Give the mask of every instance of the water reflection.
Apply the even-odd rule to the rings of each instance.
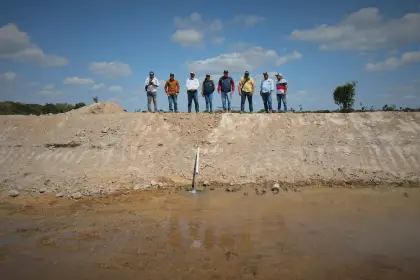
[[[253,248],[251,234],[249,231],[237,230],[232,230],[228,225],[218,225],[209,220],[201,221],[194,219],[188,220],[179,218],[179,216],[175,215],[170,217],[168,224],[169,228],[167,237],[169,245],[175,248],[179,248],[182,247],[194,249],[203,248],[207,250],[211,250],[217,248],[225,250],[232,248],[241,248],[241,250],[249,251]]]

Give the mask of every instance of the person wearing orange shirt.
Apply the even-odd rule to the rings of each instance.
[[[174,78],[174,73],[170,73],[170,77],[166,82],[165,87],[165,91],[168,97],[169,107],[169,112],[174,112],[172,111],[178,112],[177,96],[178,96],[180,90],[180,86],[178,81]],[[174,110],[173,109],[174,106]]]

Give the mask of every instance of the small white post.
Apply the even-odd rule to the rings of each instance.
[[[196,155],[194,168],[193,177],[192,188],[192,192],[195,192],[196,181],[199,171],[199,152],[200,148],[198,146],[197,150],[197,154]]]

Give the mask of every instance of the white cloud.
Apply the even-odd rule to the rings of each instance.
[[[389,58],[386,60],[382,62],[370,63],[366,64],[366,65],[365,69],[369,71],[391,70],[403,67],[404,66],[411,63],[420,62],[420,51],[414,51],[412,52],[407,52],[402,54],[400,58],[394,57]]]
[[[222,30],[223,26],[223,24],[221,20],[219,19],[217,19],[213,21],[210,25],[210,27],[209,27],[211,31],[217,31]]]
[[[5,80],[10,81],[14,80],[16,77],[17,76],[16,73],[9,71],[4,73],[3,72],[2,76]]]
[[[187,29],[183,30],[176,30],[176,31],[172,36],[172,40],[182,45],[183,46],[202,45],[203,43],[203,34],[200,32],[194,29]]]
[[[123,90],[124,89],[120,86],[110,86],[108,89],[108,91],[113,92],[122,92]]]
[[[88,78],[72,77],[67,77],[69,78],[65,78],[63,82],[65,84],[81,85],[85,85],[92,84],[95,82],[93,80]]]
[[[289,61],[296,60],[298,60],[302,58],[302,56],[299,52],[295,51],[291,52],[293,53],[280,57],[276,62],[276,64],[279,65],[286,63]]]
[[[250,48],[252,45],[250,43],[242,42],[238,42],[234,43],[230,45],[230,49],[234,52],[240,52],[245,51],[245,50]]]
[[[224,37],[213,37],[212,41],[213,41],[214,44],[219,45],[224,44],[222,43],[226,40],[225,39]]]
[[[408,99],[414,99],[418,97],[414,95],[406,95],[404,96],[403,97],[403,98]]]
[[[334,25],[322,24],[312,29],[300,30],[294,30],[290,36],[291,39],[319,43],[321,50],[369,51],[383,48],[390,49],[405,45],[418,43],[420,40],[420,13],[409,13],[400,18],[395,19],[385,20],[381,14],[378,8],[363,8],[358,11],[347,16],[339,23]]]
[[[107,78],[117,78],[126,76],[130,76],[132,74],[131,69],[129,65],[121,62],[115,61],[113,62],[94,62],[90,63],[89,68],[89,69],[94,75],[101,76]]]
[[[279,65],[291,60],[299,59],[303,56],[296,51],[291,54],[280,57],[275,50],[266,50],[260,47],[254,47],[245,51],[233,53],[225,54],[215,57],[203,60],[195,61],[188,64],[189,70],[197,72],[219,72],[223,69],[227,69],[233,73],[237,72],[241,73],[246,70],[253,71],[260,67],[272,65]]]
[[[62,91],[56,89],[54,85],[55,84],[48,84],[44,86],[38,93],[42,95],[57,95],[62,93]]]
[[[233,18],[232,22],[236,24],[239,24],[243,26],[252,27],[264,21],[265,19],[264,17],[253,15],[238,15]]]
[[[184,46],[204,46],[204,41],[205,35],[210,34],[214,34],[214,32],[220,32],[223,28],[223,23],[221,19],[213,19],[215,20],[204,19],[199,13],[195,12],[185,17],[175,17],[173,21],[176,29],[171,37],[172,41],[176,42]]]
[[[0,28],[0,59],[5,59],[26,62],[30,62],[38,64],[43,66],[52,67],[64,66],[68,64],[68,62],[66,58],[61,57],[54,55],[44,53],[44,51],[35,44],[31,42],[31,40],[28,34],[20,31],[18,27],[14,24],[8,24]]]
[[[97,83],[99,84],[93,84],[92,87],[93,90],[97,90],[104,87],[106,85],[102,83]]]
[[[195,12],[190,15],[185,17],[175,17],[174,20],[175,27],[178,29],[194,29],[202,31],[218,31],[222,30],[223,26],[223,22],[219,19],[211,20],[203,19],[201,15],[199,13]]]

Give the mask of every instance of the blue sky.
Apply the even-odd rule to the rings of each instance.
[[[289,83],[289,107],[298,108],[300,103],[306,109],[337,109],[332,100],[332,92],[337,85],[358,79],[356,107],[361,103],[378,108],[386,104],[401,106],[420,107],[420,99],[420,1],[407,0],[403,1],[347,1],[338,3],[332,0],[314,1],[229,1],[163,1],[67,0],[0,0],[0,99],[29,103],[64,102],[72,103],[81,102],[92,103],[92,96],[98,96],[100,101],[115,101],[129,111],[147,108],[143,83],[151,69],[159,80],[166,80],[170,72],[174,72],[183,89],[178,100],[181,110],[186,110],[187,100],[184,85],[190,71],[195,71],[201,82],[207,71],[217,80],[226,67],[236,82],[247,69],[257,82],[261,80],[263,71],[280,72]],[[159,109],[168,110],[168,101],[162,89],[158,94]],[[262,108],[261,96],[255,95],[254,107]],[[241,105],[236,91],[232,102],[236,108]],[[221,106],[220,95],[214,97],[215,106]],[[201,109],[205,107],[204,99],[200,98]]]

